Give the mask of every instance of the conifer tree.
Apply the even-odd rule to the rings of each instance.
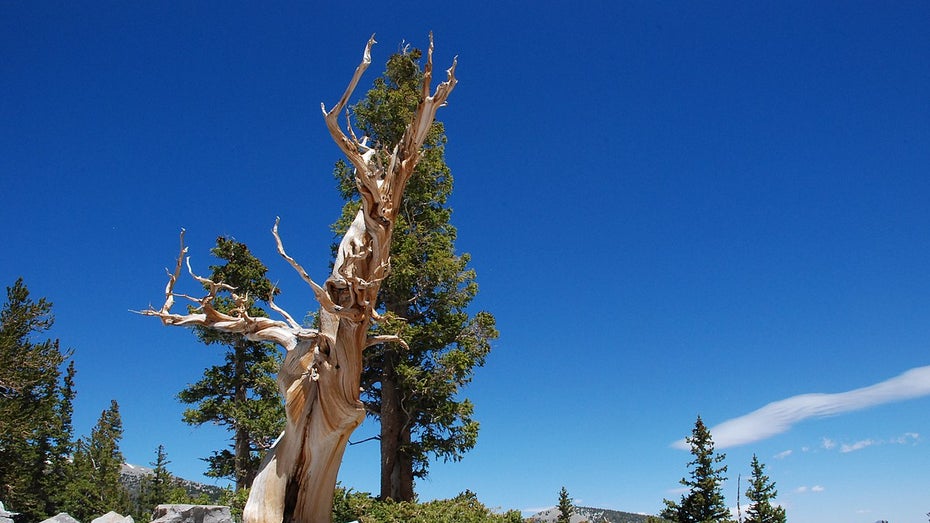
[[[557,523],[570,523],[571,517],[573,513],[573,508],[572,501],[566,488],[563,486],[560,491],[558,506],[559,514],[557,519]]]
[[[56,416],[53,430],[52,445],[52,451],[47,461],[47,466],[45,478],[45,491],[49,493],[46,499],[44,515],[58,514],[64,502],[64,485],[70,482],[72,470],[72,458],[75,446],[73,428],[73,403],[76,393],[74,378],[76,373],[73,359],[67,367],[61,388],[60,398],[56,406]]]
[[[67,456],[68,446],[66,442],[70,439],[70,399],[73,395],[73,381],[65,383],[71,392],[62,392],[60,367],[68,355],[61,351],[58,340],[40,339],[53,325],[52,304],[44,298],[33,300],[23,280],[19,278],[6,292],[6,300],[0,312],[0,497],[8,507],[20,513],[25,520],[42,520],[50,510],[54,510],[58,486],[51,482],[50,471],[57,475]],[[67,378],[73,380],[73,366]]]
[[[87,521],[110,511],[128,513],[131,509],[128,493],[120,482],[120,472],[124,459],[119,447],[123,432],[118,403],[112,399],[110,407],[103,411],[88,440],[78,439],[74,455],[71,482],[65,486],[66,494],[64,510],[80,521]]]
[[[727,478],[723,476],[727,469],[726,465],[718,466],[725,458],[725,454],[715,454],[714,445],[710,431],[704,424],[700,416],[698,416],[691,436],[686,438],[694,458],[688,465],[691,469],[689,478],[681,478],[680,483],[689,489],[679,502],[664,500],[666,507],[661,514],[662,517],[679,523],[697,523],[730,522],[730,513],[725,504],[721,483]]]
[[[164,445],[159,445],[156,451],[156,460],[149,463],[153,468],[152,473],[145,476],[141,481],[136,513],[137,518],[150,517],[157,505],[169,502],[173,491],[173,478],[166,466],[171,462],[167,458]]]
[[[233,479],[237,490],[249,487],[257,472],[262,453],[269,448],[284,426],[284,410],[275,380],[279,360],[277,349],[272,343],[248,341],[243,335],[223,333],[214,330],[197,328],[197,337],[206,344],[221,344],[227,347],[224,364],[207,368],[203,378],[177,395],[182,402],[196,406],[184,412],[184,421],[190,424],[216,423],[227,427],[233,432],[231,450],[223,449],[206,458],[209,463],[208,476]],[[266,277],[267,267],[251,253],[246,245],[229,238],[219,237],[212,251],[213,255],[225,261],[223,265],[213,265],[211,280],[231,286],[235,289],[217,297],[213,304],[219,312],[226,312],[238,306],[232,294],[243,297],[246,311],[252,317],[266,317],[267,313],[257,305],[256,300],[266,300],[276,290]]]
[[[751,464],[752,472],[749,488],[744,492],[750,503],[747,509],[745,523],[785,523],[786,519],[785,508],[772,505],[772,501],[777,495],[774,482],[769,479],[764,473],[765,464],[761,464],[754,453]]]
[[[414,500],[414,479],[427,476],[431,457],[457,461],[476,444],[478,429],[470,400],[460,398],[461,388],[471,381],[474,369],[483,365],[490,348],[490,341],[498,336],[493,315],[483,311],[472,315],[466,309],[477,293],[476,273],[468,267],[469,255],[455,252],[456,229],[450,222],[452,211],[446,206],[454,181],[444,158],[445,135],[442,123],[434,121],[424,144],[423,154],[405,190],[404,206],[396,221],[391,248],[391,270],[380,290],[378,309],[384,317],[374,334],[396,334],[407,342],[408,348],[395,343],[382,343],[366,350],[362,380],[363,396],[369,414],[380,421],[381,469],[381,499]],[[417,62],[422,52],[407,49],[390,57],[384,75],[378,78],[365,98],[354,109],[358,125],[371,142],[385,145],[388,152],[399,141],[419,101],[422,73]],[[341,219],[332,227],[338,235],[348,228],[360,205],[352,170],[341,160],[334,170],[342,195],[347,201]]]

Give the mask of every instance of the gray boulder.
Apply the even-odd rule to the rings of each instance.
[[[56,515],[41,522],[42,523],[81,523],[70,515],[63,512]]]
[[[228,506],[208,505],[166,504],[164,505],[158,505],[153,512],[153,519],[152,523],[234,523]]]
[[[18,513],[13,512],[6,510],[2,502],[0,502],[0,523],[14,523],[13,516],[17,515]]]
[[[123,516],[113,511],[111,511],[99,517],[91,521],[91,523],[134,523],[134,519],[130,516]]]

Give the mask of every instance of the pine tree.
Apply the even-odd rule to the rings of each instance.
[[[250,341],[241,335],[221,333],[213,330],[197,329],[199,340],[208,345],[219,343],[228,347],[224,364],[208,368],[201,380],[179,393],[178,397],[182,402],[196,406],[184,412],[184,421],[193,425],[214,423],[226,426],[233,432],[231,450],[216,451],[209,459],[209,476],[234,479],[237,490],[249,487],[257,472],[262,453],[269,448],[284,427],[284,410],[274,377],[279,363],[277,348],[273,344]],[[235,291],[217,297],[214,306],[222,313],[242,305],[251,316],[267,316],[266,312],[256,305],[256,300],[267,300],[275,289],[266,277],[267,267],[251,253],[246,245],[232,239],[220,237],[211,252],[226,263],[212,266],[211,280],[235,287]],[[233,294],[242,298],[242,303],[237,303]]]
[[[685,439],[690,446],[694,459],[687,465],[691,467],[690,478],[682,478],[679,482],[690,490],[682,496],[680,503],[664,499],[667,508],[660,514],[663,518],[682,523],[730,522],[730,513],[725,504],[721,484],[727,478],[723,476],[727,469],[725,465],[717,467],[725,458],[725,454],[715,454],[711,433],[704,424],[700,416],[698,416],[691,436]]]
[[[778,506],[773,506],[771,502],[777,495],[774,482],[769,479],[764,473],[765,465],[760,463],[755,453],[751,462],[752,472],[750,484],[745,494],[750,502],[746,512],[747,516],[744,523],[785,523],[786,519],[785,508]]]
[[[74,361],[70,361],[66,371],[60,393],[60,399],[56,407],[56,416],[52,440],[52,451],[47,462],[47,472],[45,478],[46,487],[45,491],[49,493],[46,499],[44,514],[49,515],[60,513],[64,502],[64,485],[70,482],[72,470],[72,458],[75,447],[73,429],[73,403],[76,393],[74,380],[76,373]]]
[[[21,513],[25,520],[41,520],[54,506],[58,486],[51,483],[49,474],[59,468],[67,456],[67,445],[62,443],[70,439],[70,398],[62,398],[60,366],[68,356],[60,350],[59,341],[50,339],[39,340],[53,325],[52,304],[44,298],[34,301],[21,277],[11,287],[7,287],[7,298],[0,313],[0,499],[4,500],[8,507]],[[66,400],[68,412],[62,412]],[[60,418],[64,413],[66,420]]]
[[[556,523],[569,523],[574,510],[572,501],[566,488],[564,486],[560,489],[558,506],[559,514]]]
[[[468,267],[469,255],[455,253],[456,228],[450,223],[451,211],[446,205],[454,181],[443,156],[446,138],[442,124],[434,121],[424,146],[423,154],[405,190],[404,206],[397,219],[391,246],[391,270],[380,290],[378,308],[385,318],[377,328],[377,334],[397,334],[407,342],[409,349],[389,342],[368,348],[362,377],[363,399],[370,415],[380,420],[381,470],[381,499],[412,500],[414,479],[427,476],[430,458],[458,461],[477,441],[478,423],[473,417],[473,403],[460,397],[461,388],[470,382],[475,368],[483,365],[497,332],[493,315],[483,311],[470,316],[466,308],[477,294],[476,273]],[[368,139],[391,150],[403,134],[408,120],[419,101],[422,73],[417,62],[422,53],[415,49],[392,55],[383,76],[377,79],[366,97],[355,108],[357,123]],[[359,207],[358,195],[351,169],[341,160],[334,171],[346,201],[342,218],[332,227],[338,235],[347,230]]]
[[[151,516],[156,506],[164,503],[168,503],[174,490],[174,478],[167,469],[167,465],[171,463],[167,458],[164,445],[159,445],[156,451],[156,461],[148,463],[153,467],[152,473],[142,478],[136,514],[139,518]]]
[[[64,510],[80,521],[87,521],[111,511],[127,514],[131,509],[128,493],[120,482],[120,472],[124,459],[119,447],[123,432],[118,403],[113,399],[109,408],[103,411],[91,433],[89,440],[79,439],[75,449],[71,482],[66,487]]]

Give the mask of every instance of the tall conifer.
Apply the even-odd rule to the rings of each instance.
[[[120,482],[120,473],[124,460],[119,444],[122,438],[123,430],[118,403],[112,399],[110,407],[102,412],[88,439],[78,439],[74,455],[71,481],[65,487],[64,510],[80,521],[87,521],[111,511],[125,514],[131,510],[128,492]]]
[[[136,512],[138,517],[150,517],[157,505],[170,502],[172,494],[176,491],[173,477],[167,469],[167,465],[171,462],[167,458],[167,454],[163,444],[157,447],[155,461],[149,463],[153,468],[152,473],[142,478]]]
[[[559,514],[557,519],[557,523],[570,523],[572,514],[574,510],[572,501],[566,488],[563,486],[560,491],[558,506]]]
[[[751,464],[752,472],[749,486],[745,493],[750,503],[746,511],[747,517],[743,523],[785,523],[786,519],[785,508],[773,505],[772,501],[777,495],[774,482],[769,479],[764,473],[765,465],[760,462],[754,453]]]
[[[0,497],[10,509],[17,511],[27,520],[42,520],[54,507],[59,485],[52,484],[50,474],[60,468],[67,456],[70,425],[70,398],[73,394],[73,381],[65,382],[72,392],[62,392],[60,367],[68,355],[60,349],[58,340],[41,338],[53,326],[52,303],[44,298],[34,300],[21,277],[6,292],[6,300],[0,312]],[[73,380],[73,366],[67,378]]]
[[[691,469],[689,477],[680,479],[680,483],[688,489],[679,502],[664,500],[666,508],[661,514],[663,518],[682,523],[730,522],[730,512],[725,504],[721,483],[727,479],[723,475],[727,469],[726,465],[719,465],[725,458],[725,454],[716,454],[711,433],[698,415],[691,437],[686,438],[694,458],[688,465]]]
[[[233,479],[237,490],[249,487],[257,472],[262,453],[268,449],[284,427],[284,410],[275,380],[279,358],[277,349],[273,344],[251,341],[239,334],[229,334],[207,329],[197,329],[198,338],[207,345],[219,344],[227,346],[224,364],[213,366],[205,370],[203,378],[178,394],[182,402],[195,405],[184,412],[184,421],[193,425],[214,423],[226,426],[233,433],[231,448],[216,451],[208,458],[209,468],[207,475]],[[226,263],[212,266],[211,280],[235,287],[234,291],[218,296],[214,303],[215,308],[221,312],[227,312],[238,306],[231,294],[242,297],[248,314],[254,317],[268,315],[256,302],[266,301],[275,289],[266,276],[267,267],[251,253],[246,245],[229,238],[219,237],[211,253]]]
[[[461,388],[471,381],[475,367],[482,366],[490,349],[490,341],[498,336],[493,315],[486,312],[471,314],[466,310],[478,291],[475,272],[468,267],[469,255],[455,253],[456,228],[450,223],[452,211],[446,204],[454,182],[444,157],[445,135],[442,123],[434,122],[425,141],[423,154],[405,190],[404,205],[396,221],[391,248],[391,270],[380,290],[378,308],[385,318],[376,328],[379,334],[397,334],[409,344],[409,349],[390,342],[367,349],[362,382],[364,399],[370,415],[380,420],[381,470],[381,497],[407,501],[414,499],[414,479],[427,476],[430,459],[458,460],[477,443],[478,423],[473,417],[473,403],[460,397]],[[390,57],[384,75],[376,79],[373,87],[355,108],[356,123],[371,142],[382,144],[389,152],[402,136],[408,121],[420,100],[422,73],[418,64],[420,50],[407,49]],[[342,195],[347,201],[342,218],[332,227],[340,236],[348,227],[360,206],[352,170],[341,160],[334,170]]]

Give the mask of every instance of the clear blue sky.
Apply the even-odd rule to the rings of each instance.
[[[145,465],[164,443],[176,474],[196,478],[205,468],[199,459],[225,443],[222,430],[184,426],[175,394],[221,357],[219,350],[199,345],[192,334],[128,312],[159,304],[182,226],[187,229],[193,266],[206,273],[213,239],[225,234],[251,245],[284,291],[279,303],[297,317],[316,306],[308,289],[276,254],[269,229],[278,215],[287,249],[320,280],[327,275],[331,224],[341,208],[331,173],[339,151],[326,133],[318,105],[337,101],[373,32],[379,41],[360,95],[403,40],[425,47],[429,30],[435,31],[437,67],[443,70],[458,54],[460,83],[439,115],[449,135],[447,158],[457,182],[452,204],[460,251],[471,253],[481,289],[476,306],[495,313],[502,335],[468,391],[482,425],[478,446],[459,464],[435,465],[430,479],[417,483],[421,499],[449,497],[468,488],[488,505],[529,510],[553,505],[563,484],[584,505],[655,513],[675,492],[691,455],[675,447],[701,414],[731,467],[724,494],[735,507],[737,474],[747,475],[753,452],[764,462],[792,522],[925,522],[930,506],[930,175],[930,3],[915,2],[546,2],[398,3],[335,3],[71,2],[9,1],[0,6],[0,281],[5,287],[22,275],[32,292],[55,302],[56,336],[74,350],[77,367],[77,431],[86,435],[112,397],[121,404],[125,431],[122,447],[128,461]],[[365,491],[377,490],[377,446],[370,443],[349,448],[341,475],[343,484]],[[377,430],[367,421],[354,435],[359,441]]]

